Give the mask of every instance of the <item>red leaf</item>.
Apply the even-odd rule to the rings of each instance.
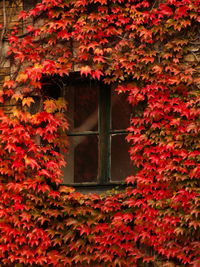
[[[7,151],[8,149],[8,151],[10,154],[13,150],[15,153],[16,149],[16,146],[13,144],[8,143],[5,148]]]
[[[186,15],[188,10],[188,8],[185,4],[184,6],[182,6],[176,9],[175,14],[176,14],[176,18],[179,18]]]
[[[27,15],[27,12],[23,10],[23,11],[20,12],[18,17],[19,21],[21,19],[26,19]]]
[[[25,156],[25,164],[26,166],[30,166],[32,168],[30,169],[35,169],[36,167],[36,170],[39,166],[39,165],[36,161],[36,160],[30,157]]]
[[[27,32],[31,32],[34,31],[34,27],[32,25],[28,25],[26,28]]]
[[[103,63],[105,62],[105,59],[101,56],[94,56],[93,60],[94,62]]]
[[[41,170],[37,173],[42,176],[43,175],[50,178],[52,177],[51,173],[44,169]]]
[[[10,43],[10,44],[14,44],[18,42],[19,38],[18,37],[13,35],[12,37],[11,35],[8,39]]]
[[[44,193],[47,192],[51,191],[50,190],[50,187],[46,184],[39,184],[38,187],[38,192],[40,192],[40,191]]]
[[[166,4],[160,4],[159,9],[160,9],[160,13],[167,16],[171,16],[173,13],[172,9]]]
[[[93,79],[98,78],[96,79],[100,80],[100,77],[103,76],[103,73],[99,70],[98,69],[92,72],[92,78],[95,78]]]
[[[48,195],[52,197],[54,199],[59,198],[60,197],[60,193],[57,191],[50,191]]]

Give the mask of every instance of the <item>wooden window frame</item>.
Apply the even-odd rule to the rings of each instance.
[[[70,183],[62,183],[65,185],[73,187],[81,191],[91,192],[100,191],[104,191],[112,188],[118,186],[119,190],[125,188],[125,181],[112,181],[111,178],[111,137],[114,135],[124,135],[128,134],[128,130],[112,130],[111,124],[112,116],[111,112],[112,112],[111,96],[112,90],[111,86],[107,85],[102,82],[98,82],[100,83],[98,95],[98,130],[96,131],[69,132],[67,135],[70,137],[81,136],[88,136],[95,135],[99,137],[98,150],[98,171],[97,182]]]

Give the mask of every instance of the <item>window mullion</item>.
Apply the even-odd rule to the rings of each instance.
[[[85,131],[83,132],[70,132],[66,134],[69,136],[82,136],[93,135],[97,135],[100,133],[97,131]]]
[[[105,184],[109,182],[110,182],[110,134],[111,108],[111,94],[110,96],[111,91],[109,86],[103,84],[103,83],[100,85],[99,94],[99,171],[98,182],[101,184]]]

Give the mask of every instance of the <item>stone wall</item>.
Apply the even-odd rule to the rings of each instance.
[[[187,54],[184,58],[184,59],[187,63],[190,68],[192,67],[195,71],[195,75],[194,76],[196,80],[196,83],[195,83],[200,90],[200,32],[198,36],[195,36],[194,40],[188,45],[187,50],[188,53]]]
[[[11,63],[7,56],[8,45],[7,40],[7,35],[11,30],[12,27],[16,24],[17,20],[18,13],[23,9],[23,4],[22,0],[1,0],[0,3],[0,26],[1,24],[0,31],[0,88],[2,88],[2,83],[3,85],[4,81],[8,80],[12,74],[11,67]]]

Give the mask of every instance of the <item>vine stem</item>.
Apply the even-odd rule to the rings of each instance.
[[[3,53],[3,48],[2,50],[3,46],[3,40],[6,30],[7,23],[6,16],[6,0],[3,0],[2,3],[3,7],[2,5],[3,15],[3,27],[0,40],[0,46],[1,50],[0,59],[0,63],[2,63]]]

